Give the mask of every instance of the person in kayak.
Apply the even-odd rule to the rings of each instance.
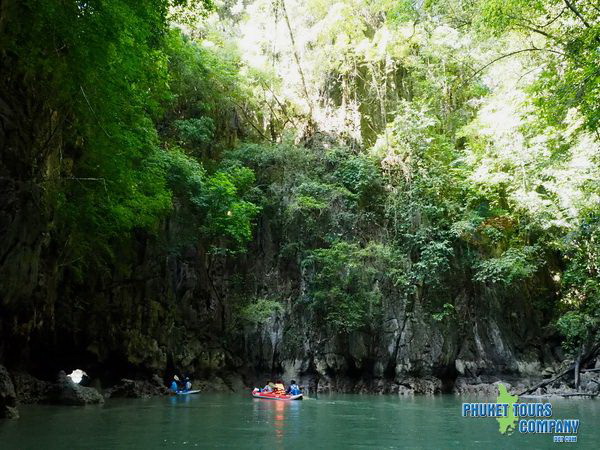
[[[188,376],[187,378],[186,376],[185,381],[185,389],[186,391],[190,391],[192,387],[192,384]]]
[[[173,380],[170,386],[170,389],[171,391],[176,393],[179,389],[179,384],[178,386],[179,379],[177,375],[176,374],[173,378]]]
[[[302,392],[301,391],[295,380],[291,380],[290,384],[286,390],[286,394],[293,395],[298,395]]]
[[[285,387],[282,381],[280,380],[279,380],[275,383],[274,388],[275,392],[279,393],[280,394],[284,394],[285,392]]]
[[[269,381],[262,390],[262,392],[266,392],[268,393],[273,392],[274,388],[274,383],[273,385],[272,381]]]

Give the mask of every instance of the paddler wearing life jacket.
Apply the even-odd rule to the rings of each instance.
[[[179,390],[179,384],[178,386],[179,379],[177,375],[176,374],[173,378],[173,380],[170,386],[170,390],[175,393]]]
[[[297,385],[295,380],[291,380],[290,384],[287,389],[286,392],[286,394],[293,395],[297,395],[301,394],[301,391],[299,386]]]
[[[275,386],[272,381],[268,381],[268,382],[265,386],[261,391],[264,392],[269,393],[274,391],[274,388]]]
[[[285,392],[285,387],[282,381],[283,380],[277,380],[277,381],[274,386],[274,391],[279,394],[284,394]]]

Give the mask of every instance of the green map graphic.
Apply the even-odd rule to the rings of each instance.
[[[518,420],[514,413],[513,405],[518,401],[518,396],[514,395],[510,395],[505,386],[499,382],[498,387],[499,394],[496,401],[497,403],[501,403],[508,404],[507,416],[498,418],[497,420],[499,424],[499,431],[503,434],[510,434],[516,429],[516,425]]]

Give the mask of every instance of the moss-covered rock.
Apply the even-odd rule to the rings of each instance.
[[[17,398],[12,380],[8,372],[5,367],[0,365],[0,418],[16,419],[20,417],[17,408]]]

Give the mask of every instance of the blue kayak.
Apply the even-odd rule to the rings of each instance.
[[[173,392],[172,393],[172,394],[181,395],[185,395],[196,394],[200,393],[200,390],[179,390],[181,391]]]

